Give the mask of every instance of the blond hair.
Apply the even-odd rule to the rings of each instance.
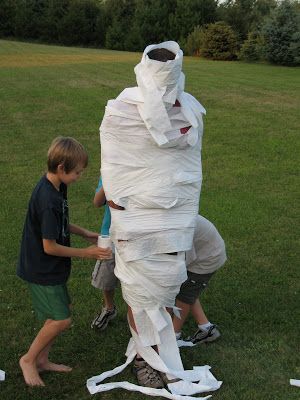
[[[84,148],[78,141],[71,137],[58,137],[53,140],[48,151],[48,156],[47,163],[49,172],[56,173],[58,165],[62,164],[64,167],[64,172],[68,173],[75,169],[79,165],[85,168],[88,163],[88,156]]]

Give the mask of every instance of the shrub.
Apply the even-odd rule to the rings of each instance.
[[[198,26],[194,28],[194,29],[188,36],[185,43],[184,44],[184,49],[186,54],[188,55],[195,56],[199,56],[203,42],[205,31],[206,30],[202,27]]]
[[[250,32],[247,38],[242,45],[239,55],[239,59],[247,61],[256,61],[262,59],[263,45],[264,45],[263,38],[261,34],[257,32]]]
[[[204,57],[216,60],[231,60],[236,59],[237,52],[238,48],[238,42],[237,37],[232,28],[228,25],[221,21],[216,23],[207,25],[206,29],[203,33],[203,39],[200,50],[200,54]]]

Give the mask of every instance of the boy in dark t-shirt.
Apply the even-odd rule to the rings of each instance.
[[[70,300],[66,284],[71,271],[71,257],[77,257],[99,259],[107,259],[111,257],[111,249],[104,249],[94,246],[83,248],[70,248],[70,233],[77,234],[92,242],[96,242],[98,234],[73,224],[69,224],[67,197],[67,186],[78,179],[88,163],[87,153],[81,144],[71,137],[58,137],[52,143],[48,151],[48,172],[40,180],[33,191],[29,204],[23,232],[20,255],[16,275],[28,282],[33,302],[34,309],[38,318],[45,323],[35,338],[28,351],[19,361],[26,383],[31,386],[45,386],[39,374],[42,370],[68,372],[72,369],[67,366],[50,362],[48,356],[50,349],[55,338],[71,325],[70,310]]]

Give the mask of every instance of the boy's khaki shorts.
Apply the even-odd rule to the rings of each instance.
[[[48,319],[57,320],[63,320],[67,319],[71,316],[70,307],[70,298],[66,284],[48,286],[29,283],[29,287],[31,294],[34,310],[39,320],[44,321]]]
[[[94,270],[92,274],[92,279],[91,284],[95,287],[102,290],[109,290],[107,291],[114,290],[118,285],[118,278],[115,276],[114,271],[115,265],[115,261],[114,256],[112,259],[106,260],[97,261],[95,265]]]

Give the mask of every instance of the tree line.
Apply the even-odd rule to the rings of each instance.
[[[264,60],[283,65],[300,65],[300,6],[298,1],[292,0],[227,0],[221,3],[216,0],[1,0],[0,11],[0,37],[14,38],[61,44],[100,47],[117,50],[142,51],[146,45],[167,40],[177,40],[188,55],[199,55],[213,59],[231,60],[239,58],[251,61]]]

